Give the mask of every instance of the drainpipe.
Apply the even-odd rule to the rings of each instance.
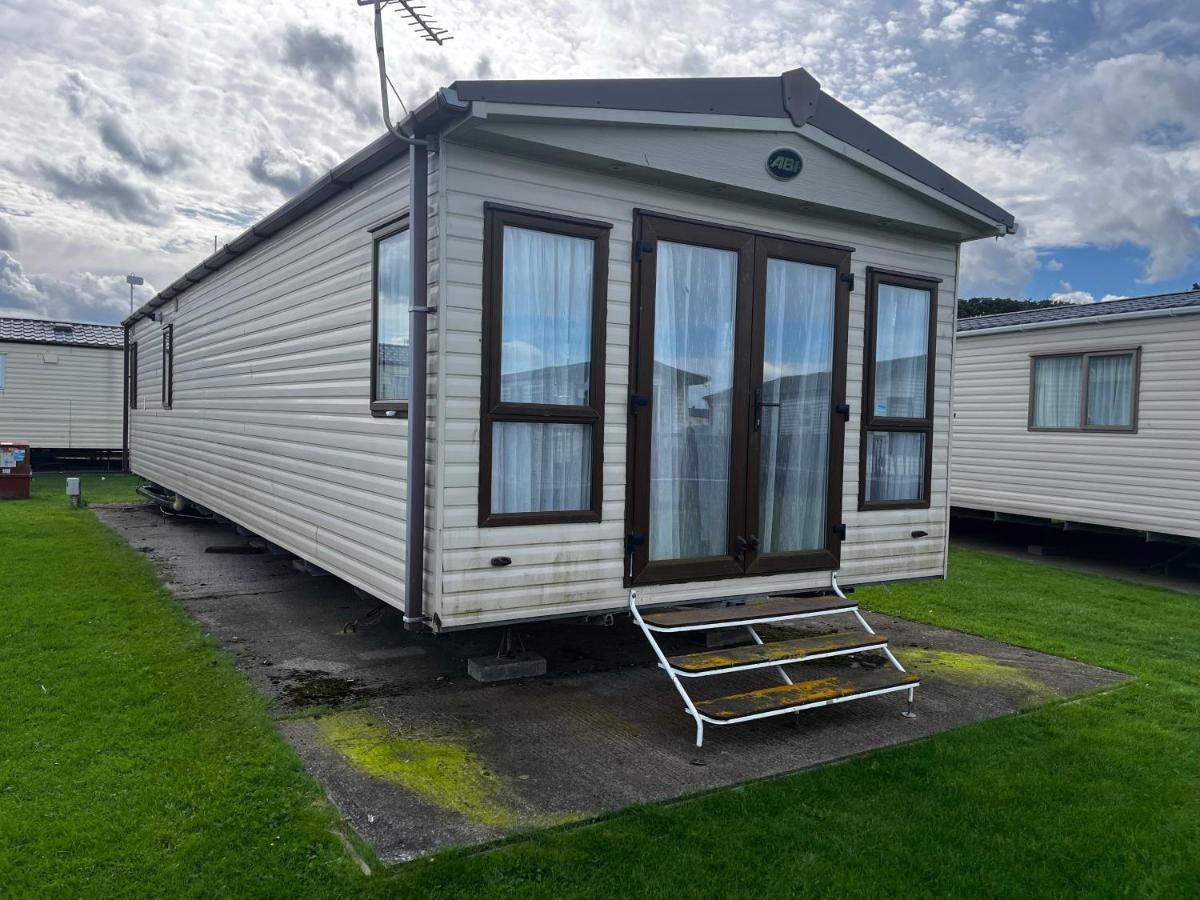
[[[426,477],[427,359],[427,328],[429,309],[427,302],[428,270],[428,148],[423,142],[410,144],[410,237],[411,243],[410,386],[407,449],[406,566],[403,623],[407,631],[424,631],[423,575]]]
[[[123,327],[123,377],[122,381],[123,387],[122,466],[122,472],[130,473],[129,446],[129,342],[130,324],[125,323]]]

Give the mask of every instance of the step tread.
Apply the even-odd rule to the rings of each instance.
[[[826,595],[818,597],[779,597],[737,606],[700,608],[696,607],[673,607],[642,613],[642,618],[647,624],[663,628],[680,628],[692,625],[721,625],[722,623],[772,618],[791,615],[799,616],[837,609],[856,608],[854,601],[844,599],[835,595]]]
[[[855,649],[887,643],[885,635],[857,631],[834,633],[739,647],[698,652],[672,657],[667,661],[675,668],[690,673],[717,671],[757,663],[786,660],[800,661],[811,656]]]
[[[893,687],[914,686],[919,683],[919,677],[911,673],[905,673],[890,668],[826,676],[788,685],[782,685],[695,702],[696,710],[712,719],[729,720],[759,713],[782,710],[837,698],[845,698]]]

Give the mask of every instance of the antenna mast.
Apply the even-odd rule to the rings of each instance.
[[[382,20],[383,7],[394,6],[407,19],[410,27],[421,39],[441,46],[453,37],[446,28],[440,27],[428,13],[424,12],[425,6],[412,0],[357,0],[359,6],[374,6],[376,49],[379,69],[382,109],[384,122],[390,133],[398,139],[410,145],[423,145],[425,142],[403,133],[392,119],[390,114],[388,92],[390,86],[403,109],[403,100],[387,75]]]

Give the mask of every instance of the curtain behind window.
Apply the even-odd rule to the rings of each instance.
[[[1132,424],[1132,399],[1133,359],[1131,354],[1090,357],[1088,361],[1088,384],[1087,425],[1127,427]]]
[[[594,240],[510,226],[504,226],[501,310],[501,400],[505,402],[585,407],[589,401],[593,307]],[[492,512],[515,513],[585,510],[591,507],[592,424],[499,421],[494,423],[492,435]]]
[[[737,259],[736,252],[661,241],[657,243],[652,416],[649,557],[654,560],[715,556],[727,553],[729,477],[732,430],[731,418]]]
[[[377,372],[375,400],[404,401],[409,399],[409,320],[411,289],[409,232],[405,230],[379,241],[377,248]]]
[[[865,498],[868,502],[883,501],[917,501],[923,496],[925,467],[925,434],[913,432],[869,432],[867,438],[867,470]]]
[[[496,513],[512,513],[587,510],[591,503],[591,469],[592,425],[565,423],[537,423],[500,421],[493,424],[492,471],[492,510]]]
[[[768,260],[765,306],[763,396],[760,461],[760,546],[763,553],[825,548],[827,538],[826,517],[834,329],[836,269],[772,258]]]
[[[876,342],[873,414],[880,417],[905,418],[924,418],[926,413],[926,385],[928,364],[930,295],[928,291],[882,283],[878,287],[876,329]]]
[[[587,404],[590,375],[594,241],[587,239],[508,226],[504,227],[502,303],[501,401],[582,406]]]
[[[1035,360],[1034,377],[1034,407],[1033,426],[1038,427],[1057,427],[1078,428],[1081,420],[1081,392],[1082,364],[1080,356],[1068,357],[1043,357]]]

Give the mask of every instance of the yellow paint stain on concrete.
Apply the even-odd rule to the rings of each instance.
[[[506,829],[518,824],[522,817],[514,810],[514,798],[500,777],[488,768],[482,758],[458,743],[443,738],[427,739],[400,735],[389,725],[366,710],[352,710],[323,716],[315,721],[321,735],[350,762],[360,770],[408,789],[441,808],[458,814],[476,824]]]
[[[896,651],[905,667],[919,674],[980,687],[997,689],[1009,693],[1024,694],[1036,699],[1043,700],[1058,696],[1058,692],[1031,673],[1015,664],[978,654],[945,650],[910,648]]]

